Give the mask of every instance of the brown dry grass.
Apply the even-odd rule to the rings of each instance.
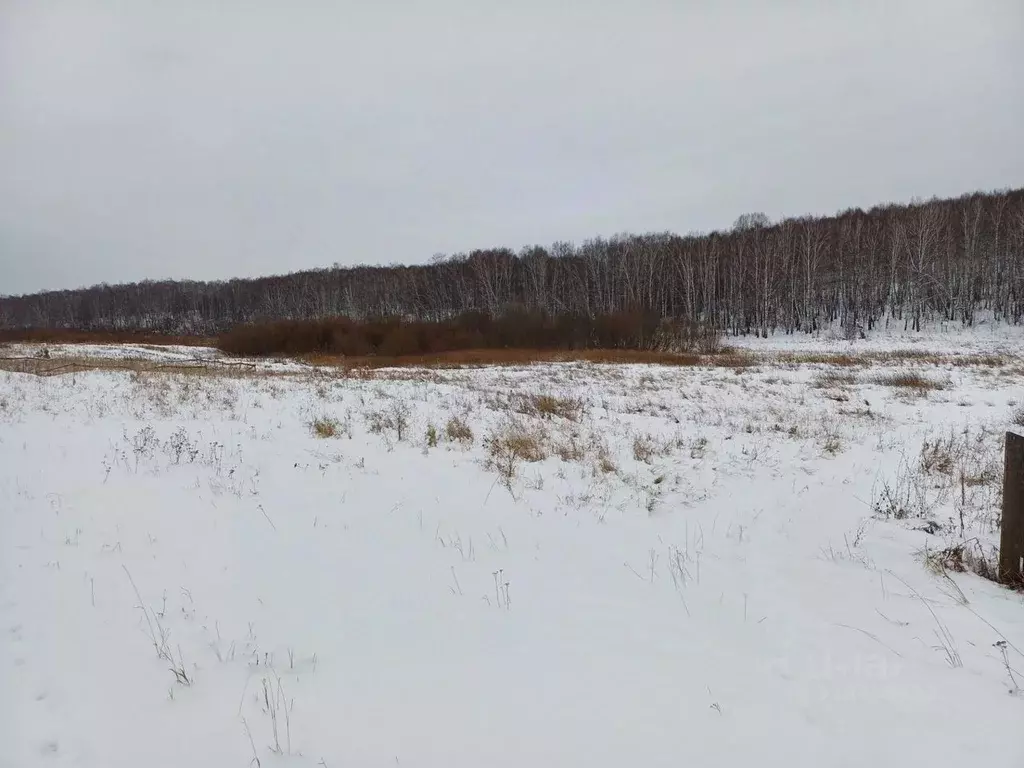
[[[532,429],[515,422],[510,422],[491,431],[485,441],[488,466],[500,475],[507,487],[511,488],[511,483],[521,462],[538,462],[547,458],[545,433],[538,429]]]
[[[496,457],[504,455],[513,457],[529,462],[536,462],[544,460],[547,456],[544,446],[542,437],[534,433],[518,430],[514,430],[502,434],[493,436],[488,442],[488,450],[491,456]]]
[[[532,415],[547,418],[560,417],[570,421],[578,421],[583,409],[583,403],[581,399],[563,397],[547,394],[535,394],[519,397],[515,403],[515,410],[525,415]]]
[[[582,350],[476,349],[422,355],[345,357],[341,356],[313,355],[302,358],[305,362],[316,365],[340,367],[345,369],[407,367],[450,368],[492,366],[530,365],[540,363],[583,362],[599,364],[649,364],[669,366],[691,366],[724,364],[727,357],[732,359],[731,365],[737,365],[734,355],[703,356],[690,354],[679,354],[633,350]]]
[[[315,436],[323,439],[337,437],[339,430],[339,425],[337,421],[333,419],[325,417],[320,417],[312,421],[310,426]]]
[[[121,359],[80,356],[70,356],[60,358],[0,357],[0,370],[32,374],[43,377],[70,374],[83,371],[124,371],[140,373],[160,373],[238,377],[284,375],[255,365],[242,362],[220,362],[216,361],[176,362],[171,363],[136,359]]]
[[[857,380],[856,374],[841,370],[831,369],[816,374],[811,383],[812,387],[825,389],[838,388],[849,386],[856,384]]]
[[[947,365],[959,367],[1003,367],[1018,359],[1008,355],[980,354],[942,354],[921,350],[905,349],[887,351],[870,351],[854,353],[808,352],[776,352],[764,353],[762,358],[764,362],[772,362],[794,364],[825,364],[840,367],[865,367],[877,364],[894,364],[904,362],[915,362],[924,365]]]
[[[987,553],[976,537],[966,541],[954,543],[942,549],[930,549],[926,547],[918,553],[928,569],[938,576],[948,578],[948,571],[959,573],[971,572],[987,580],[999,583],[997,552],[993,549]]]
[[[892,352],[838,353],[767,352],[763,353],[734,350],[715,355],[680,354],[623,349],[583,350],[476,349],[424,355],[351,357],[315,355],[296,358],[301,362],[330,369],[329,375],[369,379],[381,378],[381,369],[395,369],[385,377],[429,378],[431,374],[426,369],[448,369],[557,363],[590,363],[599,365],[640,364],[673,367],[698,367],[731,368],[738,374],[761,365],[826,365],[836,368],[868,367],[873,365],[909,361],[925,364],[998,369],[1001,375],[1023,375],[1019,357],[972,354],[946,356],[913,350],[897,350]],[[236,375],[248,371],[254,375],[282,375],[243,361],[235,360],[162,363],[154,361],[115,359],[76,355],[50,359],[7,355],[0,349],[0,369],[49,375],[85,370],[222,371],[233,369]],[[190,337],[159,337],[166,344],[200,344],[209,340]],[[837,383],[844,381],[841,371],[822,373],[822,385],[828,377]],[[90,335],[81,339],[82,343],[107,343]]]
[[[929,391],[940,390],[947,388],[946,382],[933,379],[913,371],[901,371],[874,377],[873,382],[880,385],[899,388],[924,393]]]

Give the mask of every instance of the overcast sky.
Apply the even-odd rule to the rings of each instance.
[[[282,272],[329,264],[424,262],[434,254],[666,229],[682,233],[729,226],[744,211],[764,211],[772,218],[1024,184],[1024,3],[1013,0],[871,2],[547,1],[313,2],[309,0],[0,0],[0,294],[163,277],[205,279]]]

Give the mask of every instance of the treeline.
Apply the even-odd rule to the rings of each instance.
[[[722,350],[720,331],[695,322],[664,319],[651,312],[624,312],[593,317],[578,315],[551,316],[540,312],[510,309],[493,316],[484,312],[468,312],[447,320],[428,321],[393,318],[362,320],[339,317],[310,320],[289,320],[240,325],[222,334],[216,341],[218,347],[229,354],[245,356],[297,355],[341,355],[349,357],[377,356],[392,357],[437,355],[455,351],[474,350],[609,350],[622,349],[678,353],[713,354]]]
[[[407,321],[445,322],[470,312],[497,318],[514,311],[546,317],[597,318],[632,313],[689,320],[735,334],[810,332],[839,325],[853,335],[887,323],[914,330],[935,319],[972,325],[980,311],[1000,322],[1019,323],[1024,319],[1024,188],[950,199],[850,210],[831,217],[791,218],[772,224],[757,215],[741,217],[733,231],[683,236],[666,233],[620,236],[520,249],[495,248],[436,258],[430,265],[332,268],[269,277],[213,282],[176,281],[148,282],[0,298],[0,328],[50,328],[212,336],[244,324],[284,320],[312,320],[338,316],[356,319],[401,318]]]

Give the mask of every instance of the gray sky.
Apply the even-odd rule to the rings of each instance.
[[[0,294],[163,277],[204,279],[283,272],[336,263],[423,263],[435,253],[667,229],[682,233],[730,226],[739,213],[761,209],[773,218],[1024,184],[1024,3],[1008,1],[657,2],[434,0],[430,2],[313,2],[309,0],[0,0]]]

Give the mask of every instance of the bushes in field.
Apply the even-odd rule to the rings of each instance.
[[[239,326],[221,335],[217,341],[218,348],[229,354],[244,356],[302,355],[380,356],[387,357],[427,355],[466,350],[498,349],[561,350],[621,349],[710,354],[722,351],[720,332],[696,323],[663,319],[654,314],[626,312],[600,316],[554,315],[511,309],[496,317],[482,312],[465,313],[450,319],[431,322],[390,318],[359,320],[343,317],[335,317],[316,320],[287,320]]]

